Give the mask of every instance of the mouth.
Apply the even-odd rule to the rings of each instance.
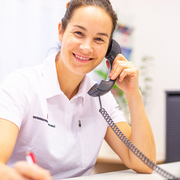
[[[93,58],[83,56],[79,55],[73,53],[73,55],[77,60],[82,61],[89,61],[93,59]]]

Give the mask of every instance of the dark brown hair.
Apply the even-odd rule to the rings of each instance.
[[[62,19],[62,30],[65,31],[67,26],[67,25],[71,19],[72,16],[75,10],[81,7],[92,6],[98,7],[103,9],[111,18],[112,20],[113,26],[111,34],[111,39],[112,37],[112,35],[116,27],[117,23],[117,15],[113,9],[111,4],[109,0],[71,0],[68,4],[67,2],[66,11],[64,17]]]

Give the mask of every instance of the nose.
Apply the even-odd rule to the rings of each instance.
[[[85,40],[87,41],[83,41],[80,45],[79,48],[80,48],[82,52],[86,53],[90,53],[93,52],[93,48],[90,41],[89,40]]]

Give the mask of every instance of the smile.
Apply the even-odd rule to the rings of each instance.
[[[73,53],[73,55],[77,58],[81,60],[83,60],[87,61],[93,59],[91,58],[90,58],[79,56]]]

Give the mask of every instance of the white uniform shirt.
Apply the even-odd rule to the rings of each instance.
[[[25,160],[25,155],[27,151],[32,151],[36,157],[38,165],[50,171],[51,174],[54,180],[58,180],[64,178],[86,175],[90,174],[96,162],[98,154],[100,148],[108,127],[107,123],[99,112],[100,107],[98,98],[89,96],[87,92],[95,82],[86,75],[81,84],[78,92],[70,101],[63,93],[60,88],[58,81],[55,63],[55,54],[54,54],[45,59],[44,63],[41,65],[16,71],[10,74],[3,82],[0,87],[0,118],[6,119],[16,124],[19,128],[19,132],[14,150],[7,164],[8,166],[12,166],[16,161]],[[108,93],[101,97],[102,105],[107,111],[115,123],[125,121],[121,111],[119,110],[118,105],[111,93]]]

